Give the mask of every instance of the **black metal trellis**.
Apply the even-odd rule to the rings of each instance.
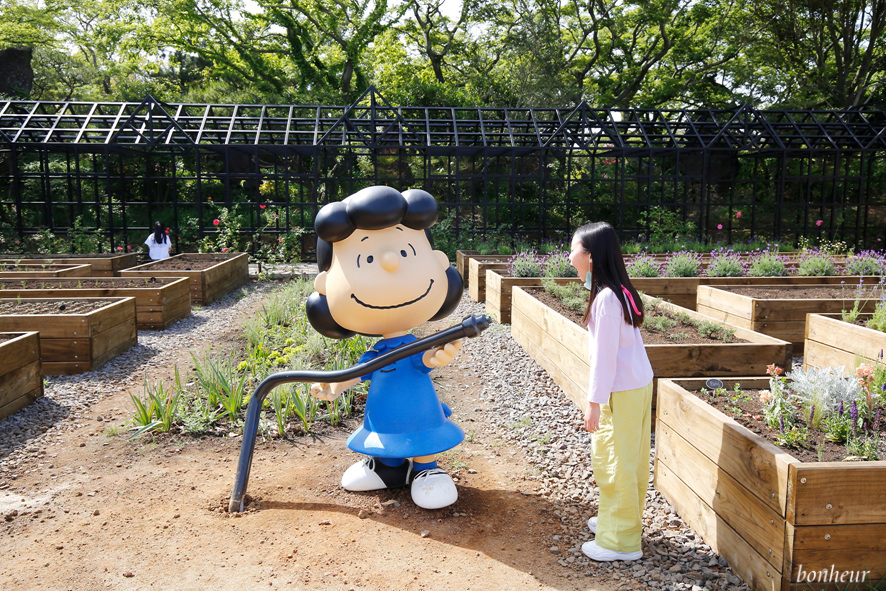
[[[564,240],[575,227],[593,218],[611,221],[627,239],[652,232],[647,214],[655,206],[694,223],[701,234],[723,242],[756,235],[795,237],[820,233],[865,246],[880,247],[886,239],[883,155],[886,151],[886,111],[764,111],[745,106],[731,110],[664,110],[592,108],[584,102],[574,107],[537,109],[393,107],[372,87],[351,106],[164,104],[148,97],[140,103],[0,101],[0,226],[5,236],[22,239],[45,229],[59,235],[71,232],[75,225],[106,236],[112,247],[141,243],[155,217],[173,228],[178,240],[195,240],[218,231],[212,222],[224,206],[237,221],[239,235],[284,235],[293,226],[309,227],[318,208],[370,184],[425,188],[440,200],[449,235],[455,244],[499,230],[532,242],[548,239]],[[311,257],[309,239],[301,254]]]

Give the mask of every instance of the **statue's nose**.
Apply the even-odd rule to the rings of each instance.
[[[389,272],[393,272],[397,270],[400,265],[400,257],[394,251],[389,251],[382,254],[381,265],[383,269]]]

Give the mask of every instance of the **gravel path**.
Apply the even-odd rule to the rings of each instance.
[[[526,459],[537,467],[535,471],[541,494],[560,509],[554,514],[562,523],[562,533],[546,541],[549,550],[572,577],[599,576],[602,571],[628,588],[646,587],[663,591],[717,589],[742,591],[749,589],[703,541],[679,518],[663,497],[650,487],[644,519],[644,559],[631,563],[596,563],[584,557],[579,547],[590,535],[586,525],[587,518],[596,513],[596,493],[590,457],[591,435],[580,429],[582,414],[547,374],[512,339],[508,325],[494,325],[479,338],[470,340],[451,367],[483,377],[483,398],[491,405],[482,424],[524,451]],[[141,384],[146,372],[168,367],[184,350],[201,350],[201,342],[231,329],[231,317],[252,308],[274,285],[252,283],[241,293],[229,295],[211,305],[192,310],[192,315],[164,331],[139,331],[139,344],[87,376],[51,376],[46,378],[45,397],[0,423],[0,490],[41,461],[51,461],[51,448],[62,443],[66,433],[84,422],[89,406],[109,395]],[[485,305],[473,302],[466,294],[452,318],[485,313]]]

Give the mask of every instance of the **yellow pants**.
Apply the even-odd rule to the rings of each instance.
[[[597,529],[595,540],[599,547],[619,552],[634,552],[641,549],[642,519],[648,485],[651,430],[651,414],[652,382],[646,386],[632,390],[611,393],[609,402],[601,407],[600,425],[592,440],[592,458],[594,474],[599,490]]]

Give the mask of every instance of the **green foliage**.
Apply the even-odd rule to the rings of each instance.
[[[558,284],[553,278],[543,278],[542,285],[545,291],[560,299],[566,307],[582,313],[585,311],[589,297],[588,293],[581,284],[574,282],[563,285]]]
[[[509,274],[513,277],[541,277],[543,273],[544,260],[534,251],[522,251],[513,256],[509,262]]]
[[[787,267],[784,260],[776,250],[766,250],[753,255],[748,264],[747,275],[753,277],[773,277],[784,276],[788,274]]]
[[[740,277],[745,275],[745,267],[740,254],[729,249],[717,249],[711,253],[711,258],[705,270],[705,275],[713,277]]]
[[[633,256],[627,261],[626,268],[630,277],[659,277],[662,272],[661,263],[646,252]]]
[[[837,267],[829,253],[816,250],[809,250],[801,253],[798,258],[797,271],[797,275],[808,276],[832,276],[837,275]]]
[[[672,210],[657,206],[653,206],[640,212],[640,219],[643,226],[647,228],[647,237],[649,242],[659,243],[671,240],[680,240],[688,237],[695,231],[695,224],[684,219],[678,210]]]
[[[552,251],[545,256],[543,262],[543,269],[542,276],[547,277],[555,278],[558,277],[576,277],[577,273],[568,258],[569,253],[560,251]]]
[[[699,276],[701,269],[701,261],[699,257],[696,253],[686,252],[674,252],[665,262],[662,275],[666,277],[695,277]]]

